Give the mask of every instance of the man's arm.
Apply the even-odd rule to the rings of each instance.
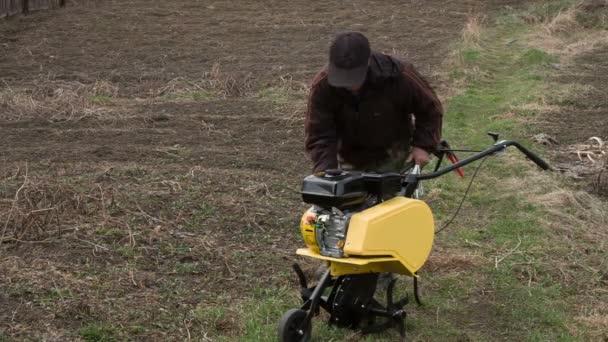
[[[306,151],[313,162],[313,172],[323,171],[328,169],[337,168],[338,164],[337,159],[337,139],[336,126],[334,116],[328,102],[328,86],[323,80],[325,73],[321,72],[314,78],[308,101],[308,105],[305,122],[305,145]]]
[[[443,115],[443,109],[440,101],[434,91],[428,83],[414,68],[410,63],[403,63],[403,69],[402,73],[406,82],[412,106],[411,110],[415,117],[415,129],[413,137],[413,146],[428,151],[433,151],[440,141]]]

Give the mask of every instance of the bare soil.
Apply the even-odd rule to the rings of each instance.
[[[551,151],[554,163],[557,169],[565,172],[572,177],[576,183],[587,191],[593,192],[603,196],[608,197],[608,146],[608,90],[604,76],[608,70],[608,45],[604,44],[595,49],[577,56],[572,62],[556,71],[556,75],[553,80],[558,84],[575,89],[572,93],[552,101],[557,106],[558,110],[546,112],[541,118],[540,130],[547,133],[555,139],[556,144],[552,144]],[[604,5],[601,9],[606,12],[608,7]],[[590,160],[587,156],[587,152],[592,152]],[[592,138],[599,138],[599,142],[595,140],[588,141]],[[607,142],[600,147],[601,142]]]

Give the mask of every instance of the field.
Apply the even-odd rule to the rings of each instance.
[[[261,341],[273,339],[281,312],[298,304],[297,284],[290,268],[298,260],[310,275],[318,265],[295,257],[294,250],[301,245],[297,224],[306,205],[300,202],[299,184],[312,168],[303,151],[303,119],[309,80],[324,63],[331,36],[345,28],[360,30],[369,36],[374,49],[409,58],[431,82],[447,105],[445,136],[455,145],[477,147],[491,143],[484,132],[494,129],[526,142],[558,165],[562,173],[542,174],[514,153],[490,162],[451,230],[439,235],[431,259],[422,272],[424,308],[412,307],[409,334],[415,340],[608,340],[608,259],[605,252],[608,235],[608,207],[600,198],[608,192],[597,165],[577,157],[591,136],[608,140],[605,79],[598,70],[606,70],[606,9],[601,1],[575,5],[568,1],[336,1],[88,1],[69,1],[67,8],[0,20],[0,328],[0,341],[24,340]],[[450,177],[427,187],[428,200],[441,223],[448,221],[467,183]],[[393,340],[394,332],[374,337],[329,328],[315,320],[315,340]],[[546,132],[561,143],[543,145],[531,138]]]

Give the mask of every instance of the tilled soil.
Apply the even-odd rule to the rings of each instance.
[[[540,117],[544,123],[538,128],[553,137],[556,143],[551,146],[551,154],[557,169],[573,177],[574,181],[586,190],[608,198],[608,156],[600,154],[608,150],[608,90],[605,76],[608,71],[608,46],[604,45],[587,53],[577,56],[572,63],[558,71],[554,81],[559,84],[574,86],[579,90],[567,96],[557,103],[560,109],[546,113]],[[586,152],[593,152],[590,160],[587,156]],[[600,146],[603,141],[604,145]]]

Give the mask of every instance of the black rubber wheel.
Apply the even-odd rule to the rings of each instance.
[[[279,327],[278,332],[279,338],[279,342],[305,342],[310,341],[311,337],[312,327],[311,322],[308,322],[301,332],[298,331],[306,318],[307,312],[300,309],[290,309],[284,314],[279,322]]]

